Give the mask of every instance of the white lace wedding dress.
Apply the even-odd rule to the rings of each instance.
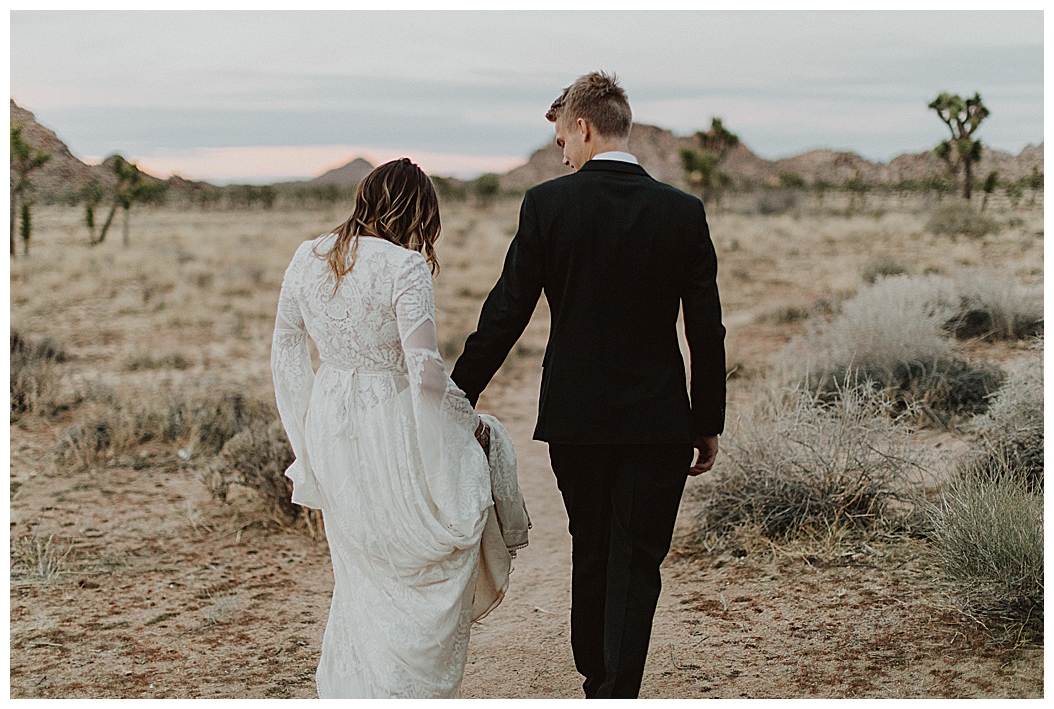
[[[272,349],[272,368],[279,411],[297,460],[286,474],[294,481],[294,502],[323,510],[336,583],[316,677],[321,698],[384,697],[458,697],[467,651],[472,601],[482,530],[492,501],[487,458],[473,436],[478,419],[463,393],[449,379],[437,347],[431,274],[422,255],[377,238],[361,238],[355,265],[333,295],[334,280],[328,263],[311,253],[314,246],[324,255],[336,237],[329,235],[301,244],[286,272],[280,296]],[[312,372],[307,337],[314,339],[322,362],[317,374]]]

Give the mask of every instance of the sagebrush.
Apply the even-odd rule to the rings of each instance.
[[[916,480],[928,464],[928,454],[909,440],[913,430],[906,416],[893,413],[894,402],[871,388],[848,386],[832,401],[826,401],[803,387],[781,391],[769,406],[744,417],[722,441],[722,462],[692,496],[702,507],[695,520],[695,540],[710,549],[725,546],[745,528],[770,540],[781,542],[806,534],[898,528],[909,522],[915,510]]]
[[[990,396],[1002,382],[1004,373],[991,363],[967,361],[958,351],[945,326],[958,312],[959,298],[954,281],[944,277],[899,275],[877,279],[874,284],[862,286],[856,296],[842,304],[840,312],[826,325],[812,327],[807,336],[794,338],[778,359],[777,366],[786,380],[805,383],[813,391],[828,397],[836,395],[846,382],[854,386],[870,385],[885,391],[898,405],[897,412],[913,407],[927,420],[943,424],[955,417],[983,412]]]

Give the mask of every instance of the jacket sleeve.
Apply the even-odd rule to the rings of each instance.
[[[719,435],[724,428],[726,390],[724,337],[725,329],[721,321],[721,311],[717,283],[717,262],[702,203],[695,199],[698,210],[697,222],[688,241],[681,295],[685,333],[690,353],[690,395],[693,437]]]
[[[544,254],[541,235],[532,193],[528,191],[521,206],[518,230],[510,245],[501,276],[484,303],[476,330],[466,340],[464,351],[457,361],[451,376],[456,385],[465,392],[474,407],[479,396],[501,365],[529,322],[542,290],[544,270]]]

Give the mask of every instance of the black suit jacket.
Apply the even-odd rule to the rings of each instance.
[[[484,303],[476,332],[470,335],[451,376],[474,404],[527,325],[543,290],[551,311],[550,334],[544,358],[536,439],[560,444],[686,443],[701,435],[716,435],[723,430],[725,399],[724,336],[716,278],[717,262],[701,200],[651,178],[641,166],[617,161],[588,161],[578,172],[540,184],[527,191],[521,207],[518,230],[509,248],[502,275]],[[675,326],[682,304],[686,337],[691,353],[691,393],[686,392],[684,367]]]

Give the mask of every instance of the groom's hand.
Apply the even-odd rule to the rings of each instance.
[[[717,457],[718,449],[718,436],[700,436],[695,441],[693,445],[698,451],[697,461],[689,468],[689,476],[696,476],[711,470]]]

